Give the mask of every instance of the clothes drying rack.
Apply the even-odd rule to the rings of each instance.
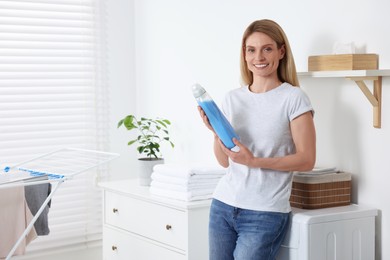
[[[54,183],[53,188],[31,221],[7,255],[6,260],[10,260],[14,253],[23,240],[31,230],[34,224],[61,185],[61,184],[77,175],[104,164],[118,157],[120,154],[74,148],[62,148],[14,165],[10,167],[6,165],[0,174],[0,189],[22,186],[34,185],[46,183]]]

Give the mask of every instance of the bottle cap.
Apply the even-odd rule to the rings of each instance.
[[[206,92],[205,89],[199,84],[197,83],[192,86],[192,91],[195,98],[197,98],[201,96]]]

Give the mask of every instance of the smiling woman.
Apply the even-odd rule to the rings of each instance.
[[[103,28],[100,13],[101,3],[97,0],[25,1],[11,0],[13,1],[0,1],[0,15],[2,20],[0,30],[0,151],[1,163],[14,164],[63,147],[75,147],[94,150],[106,150],[107,134],[107,91],[102,75],[104,75],[104,41],[100,40]],[[92,179],[105,170],[101,169],[75,178],[62,186],[52,200],[49,218],[50,235],[40,236],[27,247],[26,255],[22,259],[38,258],[59,250],[64,251],[85,248],[100,244],[101,236],[100,191],[95,188]]]
[[[307,95],[299,88],[294,61],[286,35],[278,24],[270,20],[258,20],[249,25],[244,33],[241,49],[241,67],[243,86],[227,92],[221,108],[241,139],[234,138],[233,143],[238,147],[238,151],[232,151],[225,146],[215,133],[205,112],[200,109],[200,114],[205,124],[214,133],[214,154],[220,165],[227,168],[227,173],[220,181],[214,193],[210,210],[209,233],[210,260],[257,259],[274,259],[288,230],[291,207],[289,202],[293,171],[307,171],[313,168],[315,160],[315,131],[312,114],[313,109]]]

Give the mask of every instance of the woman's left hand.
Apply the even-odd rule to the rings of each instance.
[[[251,164],[254,158],[253,154],[252,153],[248,148],[235,138],[233,138],[233,142],[239,149],[239,151],[237,152],[232,151],[225,147],[221,140],[219,140],[219,142],[221,146],[222,151],[233,161],[237,163],[245,165],[251,167]]]

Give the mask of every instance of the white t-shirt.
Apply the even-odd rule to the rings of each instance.
[[[309,111],[313,111],[309,98],[299,87],[294,87],[286,82],[276,88],[264,93],[252,93],[247,86],[230,91],[226,96],[222,105],[222,110],[239,136],[242,143],[252,152],[255,157],[280,157],[295,153],[295,148],[290,129],[290,122],[295,118]],[[220,181],[214,193],[214,198],[232,206],[246,209],[262,211],[282,212],[286,213],[291,211],[289,200],[292,182],[292,173],[259,168],[250,168],[244,165],[236,163],[230,160],[226,175]]]

